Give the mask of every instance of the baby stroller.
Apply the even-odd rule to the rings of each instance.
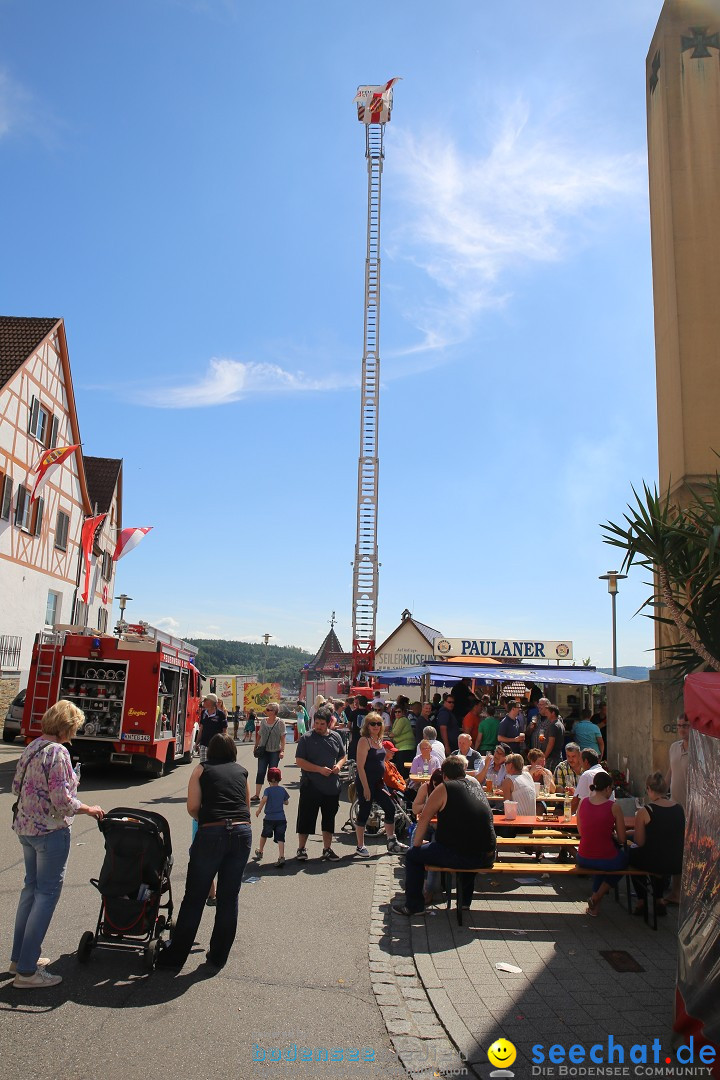
[[[102,902],[95,932],[87,931],[81,937],[77,952],[78,962],[87,963],[94,948],[113,948],[142,953],[146,971],[153,971],[163,932],[170,930],[173,908],[170,878],[173,861],[169,824],[161,815],[151,811],[119,807],[108,812],[98,825],[105,838],[105,858],[98,878],[90,881],[101,892]]]
[[[400,792],[393,790],[387,789],[395,808],[394,824],[396,837],[401,840],[406,836],[410,827],[413,823],[413,818]],[[385,814],[381,807],[373,801],[370,813],[365,828],[368,835],[377,835],[383,831],[385,820]],[[354,829],[358,822],[359,800],[356,796],[355,785],[351,784],[347,793],[351,803],[349,818],[343,827],[343,831]]]

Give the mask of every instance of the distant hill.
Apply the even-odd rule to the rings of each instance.
[[[649,667],[633,666],[619,666],[616,673],[620,677],[636,681],[644,681],[649,678]],[[598,668],[598,670],[612,675],[612,668]]]
[[[304,664],[310,661],[314,655],[298,647],[268,645],[229,640],[192,639],[188,637],[189,642],[199,648],[197,661],[200,671],[207,676],[221,674],[255,674],[272,682],[277,682],[289,689],[300,689],[300,672]]]

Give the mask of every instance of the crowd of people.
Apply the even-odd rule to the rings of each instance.
[[[474,696],[464,679],[447,694],[425,704],[402,698],[389,706],[380,698],[317,699],[310,713],[302,700],[297,705],[299,736],[295,765],[300,769],[296,860],[308,860],[307,841],[320,820],[323,862],[334,863],[341,859],[332,846],[341,794],[341,774],[350,757],[355,760],[357,803],[355,859],[370,858],[364,839],[370,812],[378,805],[384,813],[387,851],[406,858],[405,898],[394,908],[404,916],[423,911],[438,884],[428,866],[478,869],[492,865],[497,853],[494,814],[484,788],[489,784],[524,815],[535,816],[538,783],[549,793],[557,790],[571,796],[579,834],[577,865],[596,871],[587,910],[594,918],[611,882],[607,874],[630,866],[651,873],[658,914],[678,898],[684,839],[689,724],[684,716],[678,722],[679,740],[671,746],[669,773],[653,772],[647,779],[645,805],[636,812],[633,840],[628,842],[623,814],[614,799],[613,780],[604,760],[606,716],[580,715],[567,742],[558,709],[545,697],[523,705],[515,699],[501,699],[498,706]],[[277,867],[284,866],[289,794],[281,783],[287,731],[277,703],[270,703],[260,724],[253,719],[254,755],[258,762],[253,796],[248,771],[237,759],[238,727],[232,737],[215,694],[204,699],[198,730],[198,761],[188,784],[187,810],[194,824],[185,892],[169,944],[158,954],[157,966],[179,970],[191,950],[206,903],[217,908],[206,960],[217,969],[225,965],[237,931],[239,889],[252,846],[251,806],[264,821],[255,860],[262,860],[268,839],[278,845]],[[42,733],[20,755],[12,787],[16,800],[12,825],[24,852],[25,881],[17,911],[10,963],[16,988],[56,986],[62,979],[46,970],[48,959],[41,956],[42,943],[60,895],[70,848],[70,823],[77,813],[103,819],[102,807],[85,805],[77,796],[77,778],[66,746],[83,720],[82,712],[68,701],[58,702],[42,717]],[[416,819],[409,849],[395,834],[399,798]],[[474,884],[473,874],[463,874],[463,905],[471,905]],[[646,911],[647,887],[636,880],[637,914]]]

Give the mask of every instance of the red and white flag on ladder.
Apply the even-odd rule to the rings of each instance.
[[[118,538],[115,551],[113,555],[113,560],[117,562],[121,558],[136,547],[145,536],[151,531],[152,527],[145,527],[143,528],[126,528],[121,531]]]
[[[80,447],[81,443],[69,446],[55,447],[44,452],[40,458],[34,470],[37,475],[31,496],[31,502],[37,498],[48,478],[48,473],[52,468],[61,464],[76,450]]]

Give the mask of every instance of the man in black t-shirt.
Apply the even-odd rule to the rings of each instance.
[[[422,811],[413,838],[413,845],[406,857],[405,901],[391,905],[393,910],[402,915],[410,915],[424,911],[423,884],[426,865],[463,869],[491,867],[495,859],[496,839],[491,809],[484,791],[476,781],[466,776],[463,762],[457,757],[450,756],[442,764],[443,783],[438,785],[428,798]],[[462,906],[469,910],[473,895],[475,875],[461,874]],[[433,817],[437,817],[436,839],[429,843],[423,844],[427,829]]]
[[[339,805],[340,785],[339,774],[345,763],[346,757],[343,741],[338,733],[328,728],[332,712],[330,708],[322,706],[315,713],[312,732],[301,737],[297,745],[296,762],[302,772],[297,818],[298,849],[296,858],[300,861],[306,861],[308,857],[306,846],[308,835],[315,832],[318,812],[321,811],[321,830],[323,838],[322,861],[338,861],[339,857],[331,848],[332,836],[335,826],[335,819]]]
[[[199,724],[200,729],[198,742],[200,763],[207,759],[207,749],[213,736],[227,730],[228,724],[225,714],[217,708],[218,700],[216,694],[208,694],[203,701],[203,709],[201,713]]]

